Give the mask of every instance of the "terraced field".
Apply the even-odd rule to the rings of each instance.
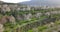
[[[1,19],[0,24],[3,25],[4,29],[4,32],[52,32],[60,30],[58,29],[60,26],[59,25],[60,21],[57,20],[60,20],[60,11],[58,10],[59,11],[54,10],[56,11],[52,10],[54,11],[46,10],[42,10],[44,9],[37,11],[32,10],[30,11],[13,11],[7,12],[4,14],[0,13],[0,21]],[[53,30],[56,29],[58,30]],[[57,27],[56,28],[56,26],[57,26]]]

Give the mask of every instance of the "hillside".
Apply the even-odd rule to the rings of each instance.
[[[21,4],[25,4],[33,6],[55,6],[53,7],[58,6],[60,6],[60,0],[30,0],[32,1],[21,2]]]
[[[60,8],[55,8],[57,7],[53,8],[48,8],[48,6],[44,8],[45,7],[33,7],[26,5],[19,4],[17,3],[11,3],[1,2],[0,5],[0,32],[60,32]],[[32,0],[34,1],[36,0]]]

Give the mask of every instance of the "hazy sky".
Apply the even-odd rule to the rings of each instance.
[[[15,3],[27,1],[31,1],[29,0],[0,0],[6,2]]]
[[[52,3],[56,3],[60,4],[60,0],[30,0],[33,1],[37,1],[42,2],[40,1],[45,2],[46,1]],[[31,1],[29,0],[0,0],[6,2],[15,3],[27,1]]]

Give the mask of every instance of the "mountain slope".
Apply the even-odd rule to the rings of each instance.
[[[30,0],[32,1],[21,2],[21,4],[25,4],[35,6],[46,6],[44,5],[49,6],[60,6],[60,0]]]

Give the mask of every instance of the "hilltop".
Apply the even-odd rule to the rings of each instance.
[[[60,0],[30,0],[32,1],[21,2],[21,4],[24,4],[34,6],[55,6],[53,7],[58,6],[60,6]]]

